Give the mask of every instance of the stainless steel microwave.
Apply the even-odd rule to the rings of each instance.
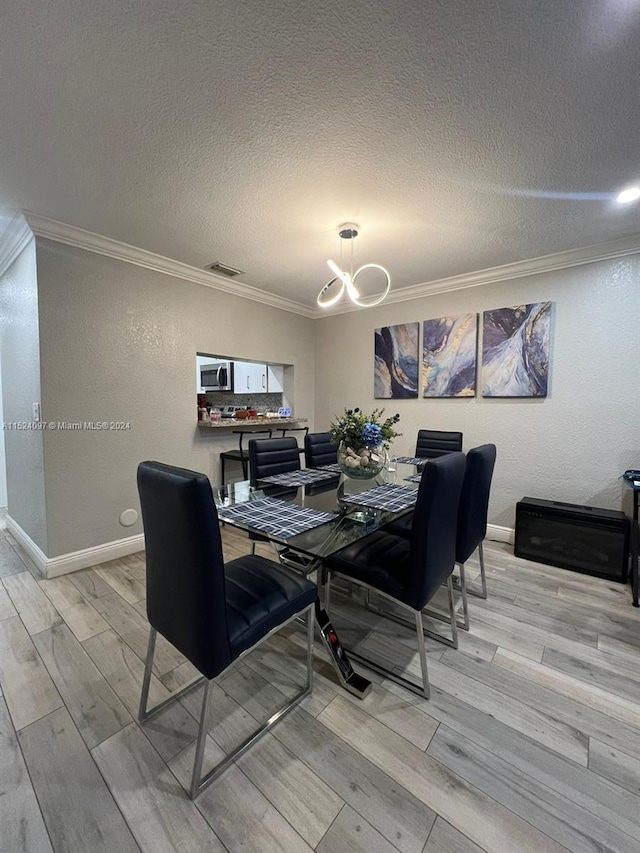
[[[220,391],[225,390],[229,391],[232,390],[232,363],[228,361],[218,362],[202,365],[200,369],[200,374],[201,386],[207,391],[219,390]]]

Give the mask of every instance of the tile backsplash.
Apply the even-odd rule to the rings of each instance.
[[[252,408],[258,411],[276,411],[283,405],[281,393],[235,394],[231,392],[219,391],[213,391],[206,394],[207,404],[220,408],[228,406],[241,406],[247,408]]]

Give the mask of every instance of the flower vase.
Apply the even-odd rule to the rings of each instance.
[[[383,445],[370,448],[359,447],[353,448],[341,442],[338,449],[337,460],[341,470],[346,476],[355,479],[370,479],[378,475],[384,467],[386,462],[386,451]]]

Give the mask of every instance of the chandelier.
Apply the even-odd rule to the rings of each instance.
[[[327,263],[334,277],[324,285],[317,297],[317,303],[320,307],[327,308],[337,303],[343,296],[345,291],[353,303],[359,307],[372,307],[381,303],[389,293],[390,287],[390,276],[387,270],[379,264],[371,263],[363,265],[353,272],[353,242],[361,229],[357,223],[344,223],[338,226],[338,234],[340,238],[340,267],[331,258]],[[356,285],[356,281],[359,275],[369,269],[375,269],[381,271],[384,277],[384,284],[382,292],[371,297],[362,297]],[[343,240],[349,240],[351,248],[350,272],[343,271]]]

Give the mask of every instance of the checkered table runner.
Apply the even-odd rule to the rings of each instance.
[[[286,539],[321,525],[338,517],[335,513],[322,512],[309,507],[303,507],[273,498],[264,498],[228,507],[218,507],[219,518],[224,521],[245,523],[255,530],[281,538]]]
[[[342,473],[340,466],[336,463],[332,463],[330,464],[319,466],[314,470],[322,471],[331,472],[335,474],[339,474]]]
[[[416,465],[417,466],[422,466],[428,462],[429,460],[425,458],[409,457],[396,457],[395,461],[400,463]]]
[[[420,482],[422,477],[422,471],[418,471],[420,472],[416,473],[409,477],[404,478],[405,481],[412,482],[417,483],[415,482]]]
[[[389,511],[401,511],[415,505],[418,491],[410,487],[391,484],[384,484],[359,494],[343,498],[343,502]]]
[[[320,481],[331,479],[336,477],[336,473],[328,471],[316,469],[303,469],[299,470],[272,475],[260,479],[259,483],[267,483],[288,486],[297,486],[304,485]]]

